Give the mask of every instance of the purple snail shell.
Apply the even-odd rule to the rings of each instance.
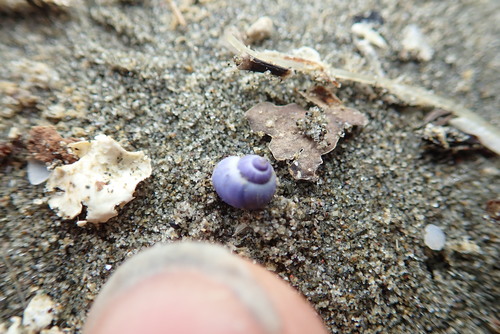
[[[217,193],[224,202],[234,207],[242,209],[257,209],[262,208],[270,202],[276,190],[276,175],[273,168],[267,159],[256,155],[248,155],[243,157],[231,156],[224,159],[217,164],[212,175],[212,183]]]

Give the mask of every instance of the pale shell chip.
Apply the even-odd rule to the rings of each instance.
[[[83,141],[68,145],[80,159],[74,163],[56,168],[51,174],[47,183],[47,189],[55,192],[48,201],[49,205],[61,218],[72,219],[81,213],[84,205],[86,208],[86,222],[98,223],[107,221],[118,214],[116,207],[121,207],[133,199],[133,194],[137,184],[152,174],[151,160],[142,152],[129,152],[124,149],[113,139],[105,135],[98,135],[93,142]],[[79,226],[84,225],[80,221]]]

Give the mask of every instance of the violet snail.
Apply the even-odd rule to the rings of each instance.
[[[268,160],[257,155],[248,155],[243,157],[231,156],[224,159],[217,164],[212,175],[212,183],[217,193],[224,202],[234,207],[242,209],[258,209],[263,207],[270,202],[276,190],[276,175],[271,165]]]

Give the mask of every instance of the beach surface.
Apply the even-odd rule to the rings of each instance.
[[[19,88],[22,96],[1,95],[0,142],[9,142],[17,132],[23,141],[33,126],[54,126],[62,136],[90,140],[101,133],[112,137],[130,151],[143,151],[152,161],[152,176],[138,185],[133,199],[105,224],[77,226],[77,219],[63,220],[46,204],[49,196],[42,185],[30,185],[25,168],[29,157],[21,150],[2,158],[0,168],[0,323],[22,314],[28,303],[36,294],[47,294],[59,306],[51,325],[72,334],[80,332],[92,302],[111,273],[127,258],[152,245],[183,240],[203,240],[224,245],[233,252],[263,265],[296,288],[310,301],[332,333],[499,333],[500,259],[499,221],[486,209],[488,201],[500,199],[500,159],[494,154],[475,147],[469,150],[428,150],[421,137],[427,108],[409,107],[382,91],[366,85],[344,82],[336,93],[346,106],[361,111],[368,119],[367,125],[348,132],[333,151],[324,155],[315,182],[293,179],[286,161],[276,161],[268,147],[271,138],[252,132],[244,113],[258,103],[267,101],[279,105],[294,103],[311,108],[299,91],[312,82],[300,75],[282,79],[270,74],[237,70],[231,52],[220,39],[230,25],[244,32],[263,15],[271,18],[274,28],[269,38],[251,45],[254,50],[275,50],[286,53],[305,46],[315,49],[326,64],[360,73],[377,74],[435,92],[469,108],[499,128],[500,84],[500,3],[496,1],[293,1],[177,1],[187,25],[178,25],[168,1],[98,0],[85,2],[68,1],[68,8],[18,9],[0,15],[0,79],[5,87]],[[276,196],[264,210],[244,211],[230,207],[218,198],[209,180],[215,164],[228,155],[258,154],[268,158],[280,179]],[[433,52],[429,60],[403,56],[403,30],[412,23],[419,28]],[[356,21],[367,22],[387,42],[385,48],[367,43],[350,29]],[[426,224],[438,225],[447,236],[443,251],[432,251],[423,243]]]

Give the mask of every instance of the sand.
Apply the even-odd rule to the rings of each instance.
[[[500,55],[498,16],[500,5],[497,1],[432,1],[412,3],[405,1],[274,1],[200,1],[181,7],[187,26],[173,28],[174,17],[166,1],[106,1],[72,2],[66,13],[40,10],[0,15],[0,79],[25,89],[27,106],[17,107],[2,95],[1,141],[5,141],[13,126],[24,136],[34,125],[54,125],[63,136],[91,139],[102,132],[121,142],[127,150],[143,150],[152,160],[154,174],[137,188],[136,197],[106,224],[78,227],[74,221],[63,221],[47,206],[44,187],[28,184],[25,155],[19,153],[0,161],[0,234],[2,245],[0,268],[0,322],[22,314],[27,302],[37,293],[46,293],[62,306],[52,324],[79,333],[91,303],[110,274],[127,258],[151,245],[182,240],[204,240],[225,245],[236,253],[254,260],[289,282],[308,298],[333,333],[488,333],[497,331],[500,311],[499,224],[485,210],[486,202],[500,195],[500,159],[481,150],[457,153],[426,151],[419,130],[427,111],[390,102],[381,92],[358,84],[344,84],[337,94],[347,105],[367,115],[369,125],[346,136],[318,169],[318,182],[297,181],[290,176],[286,162],[277,162],[267,147],[270,139],[251,132],[243,113],[259,102],[306,104],[296,90],[306,83],[296,76],[283,81],[269,75],[237,71],[230,52],[221,45],[220,36],[230,24],[243,31],[264,14],[272,18],[275,28],[271,37],[254,48],[287,51],[303,46],[314,47],[328,64],[370,74],[380,69],[360,51],[351,32],[354,17],[376,10],[384,20],[375,27],[388,43],[387,49],[373,48],[385,76],[433,91],[471,108],[499,127]],[[229,207],[217,198],[210,181],[211,170],[222,157],[255,153],[268,157],[278,174],[279,186],[274,200],[264,210],[248,212]],[[399,55],[403,30],[409,23],[418,25],[435,51],[429,62],[405,61]],[[448,237],[443,252],[434,252],[424,246],[423,237],[426,224],[438,225]]]

